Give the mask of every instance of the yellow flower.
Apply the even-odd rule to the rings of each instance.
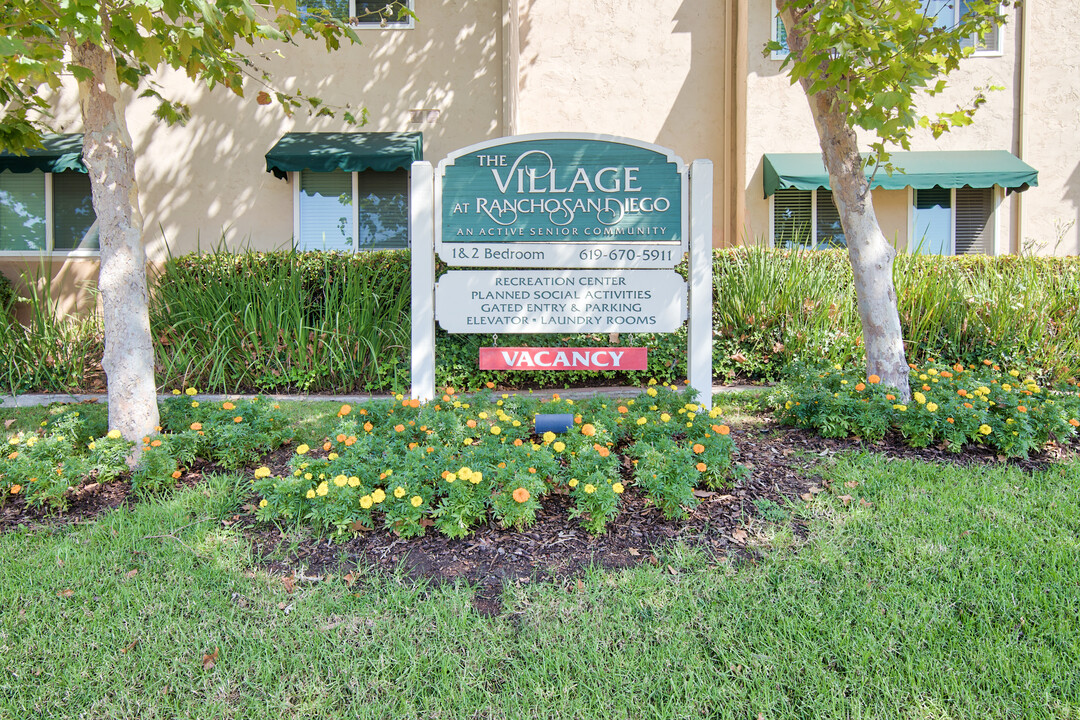
[[[96,446],[96,442],[92,442],[88,444],[88,449],[92,451],[95,450]]]
[[[445,477],[446,482],[451,483],[457,480],[457,476],[454,472],[449,472]]]
[[[666,423],[666,422],[670,421],[671,417],[670,415],[666,413],[662,413],[660,417],[661,421]]]
[[[173,395],[180,395],[181,393],[182,392],[178,389],[173,389],[172,392]]]
[[[568,483],[569,487],[573,488],[577,486],[579,481],[575,478],[571,478]]]
[[[414,507],[419,507],[423,503],[423,499],[418,495],[414,495],[410,500],[410,504]]]
[[[309,489],[306,493],[306,497],[309,499],[314,498],[316,495],[314,489]]]
[[[270,468],[263,466],[255,470],[254,474],[255,478],[262,478],[269,477],[271,474]]]
[[[307,444],[300,444],[296,449],[296,454],[301,455],[306,454],[310,449]]]
[[[313,474],[310,472],[306,472],[308,473],[304,473],[304,479],[309,480],[313,479]]]
[[[495,435],[499,435],[501,433],[501,429],[500,427],[496,425],[497,426],[492,426],[490,429],[491,434]]]
[[[640,416],[636,422],[639,425],[643,425],[647,423],[647,419],[643,415],[641,418]]]
[[[555,433],[551,431],[548,431],[543,434],[542,438],[545,444],[548,444],[554,441],[556,437]]]
[[[558,441],[552,444],[552,449],[556,452],[561,452],[566,449],[565,443]]]
[[[336,453],[332,452],[328,454],[327,458],[332,461],[336,459],[340,456]]]
[[[470,445],[473,443],[473,439],[471,437],[468,437],[464,438],[463,443],[465,445]]]
[[[658,393],[657,392],[655,388],[651,387],[649,387],[646,392],[650,397],[656,397]]]
[[[197,390],[193,387],[190,387],[185,390],[185,394],[189,396],[193,396],[197,394]]]
[[[482,472],[474,471],[469,478],[469,482],[475,485],[480,483],[483,479]]]
[[[369,509],[373,504],[373,499],[370,495],[366,495],[360,498],[359,503],[362,509]]]
[[[657,384],[656,378],[652,378],[648,381],[647,385],[652,386]]]
[[[344,474],[340,474],[335,476],[333,480],[335,486],[340,487],[345,487],[348,483],[348,479]]]
[[[916,392],[911,396],[920,404],[926,404],[926,398],[924,394],[920,392]]]
[[[265,508],[268,504],[268,502],[265,498],[260,500],[259,505],[260,508]]]
[[[983,424],[978,428],[978,432],[983,435],[988,435],[992,433],[992,429],[988,424]]]
[[[1018,370],[1012,369],[1014,370],[1010,370],[1008,374],[1012,377],[1016,378],[1020,374]]]
[[[397,486],[394,491],[394,496],[400,499],[406,494],[406,490],[401,486]]]
[[[191,404],[192,409],[193,408],[195,408],[199,407],[199,403],[198,401],[193,401]]]
[[[926,405],[927,412],[928,411],[932,413],[934,412],[938,409],[938,405],[932,402],[931,402]]]
[[[107,438],[115,440],[121,438],[122,434],[120,430],[116,429],[111,429],[107,434]]]
[[[906,405],[900,404],[895,404],[891,407],[896,410],[900,412],[905,412],[907,408]]]
[[[360,479],[356,476],[350,476],[348,479],[348,485],[354,488],[360,486]]]
[[[486,412],[481,412],[479,413],[478,414],[478,418],[481,419],[487,419],[488,415]]]
[[[591,484],[586,484],[583,489],[586,494],[592,494],[596,491],[596,487]]]
[[[619,494],[624,493],[624,487],[621,482],[617,482],[612,485],[612,489],[614,493]]]
[[[371,494],[372,499],[375,504],[381,503],[385,500],[386,496],[385,492],[380,488],[376,488]]]
[[[324,496],[328,494],[328,483],[325,481],[321,481],[316,488],[316,494],[320,496]]]

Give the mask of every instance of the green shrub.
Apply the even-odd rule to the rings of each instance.
[[[859,436],[871,440],[881,439],[890,429],[899,433],[910,447],[924,447],[940,443],[955,453],[970,445],[983,445],[1004,456],[1023,456],[1041,449],[1049,440],[1064,442],[1074,438],[1080,423],[1080,394],[1076,385],[1064,383],[1052,388],[1041,387],[1033,376],[1025,375],[1015,368],[1006,371],[989,359],[973,365],[931,363],[921,367],[914,365],[909,378],[913,398],[907,403],[899,402],[895,388],[883,387],[873,374],[867,380],[860,369],[831,366],[793,368],[792,377],[775,390],[773,399],[780,422],[813,430],[827,437]]]

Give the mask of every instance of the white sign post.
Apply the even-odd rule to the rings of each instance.
[[[434,398],[434,322],[453,333],[673,332],[688,318],[688,382],[705,408],[712,407],[712,162],[696,159],[688,169],[670,150],[636,140],[590,135],[551,134],[513,137],[480,143],[450,154],[435,172],[428,162],[413,163],[410,202],[410,246],[412,250],[412,397],[425,401]],[[447,265],[470,268],[491,267],[508,269],[450,271],[435,286],[435,251]],[[672,269],[690,246],[689,314],[687,310],[687,284]]]

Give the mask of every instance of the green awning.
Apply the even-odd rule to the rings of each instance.
[[[76,134],[59,134],[47,135],[42,138],[42,148],[28,149],[26,155],[18,155],[8,152],[0,152],[0,171],[9,171],[15,173],[25,173],[36,171],[55,173],[70,170],[86,173],[82,160],[83,136],[80,132]]]
[[[1007,151],[999,150],[973,151],[893,152],[890,160],[897,169],[890,175],[880,168],[875,175],[872,188],[899,189],[910,187],[918,189],[940,188],[986,188],[998,185],[1010,191],[1021,191],[1038,184],[1037,171]],[[764,155],[764,192],[766,198],[781,189],[813,190],[820,188],[829,188],[829,180],[820,153],[776,153]]]
[[[306,171],[328,172],[339,169],[348,172],[361,172],[369,169],[386,172],[409,167],[411,163],[423,158],[422,132],[366,132],[332,133],[299,132],[285,134],[265,156],[267,171],[282,179],[287,178],[287,172]]]

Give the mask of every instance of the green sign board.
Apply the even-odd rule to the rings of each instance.
[[[436,219],[437,253],[450,265],[464,266],[595,267],[671,267],[679,262],[686,247],[686,171],[681,161],[665,149],[635,141],[604,137],[551,134],[518,137],[471,146],[451,155],[439,165]]]

